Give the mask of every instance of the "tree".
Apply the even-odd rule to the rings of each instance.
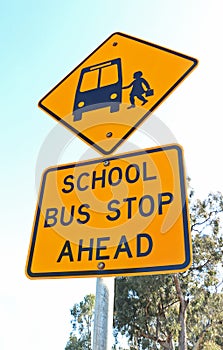
[[[158,349],[199,350],[211,345],[210,349],[216,349],[223,346],[223,298],[221,278],[219,272],[222,265],[223,240],[220,221],[223,210],[223,196],[219,193],[210,195],[203,201],[194,199],[194,192],[190,190],[190,201],[191,229],[193,245],[193,263],[191,268],[182,274],[168,275],[133,277],[121,277],[116,279],[116,296],[114,322],[117,332],[127,335],[131,349]]]
[[[84,349],[82,347],[82,341],[75,336],[76,335],[70,334],[70,337],[68,342],[67,343],[65,350],[80,350]]]
[[[91,350],[91,339],[92,331],[93,317],[95,300],[95,296],[91,294],[84,296],[84,300],[79,303],[74,304],[73,308],[71,309],[72,321],[71,320],[73,330],[70,334],[70,337],[64,350]]]

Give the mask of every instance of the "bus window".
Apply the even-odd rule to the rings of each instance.
[[[83,92],[90,90],[96,89],[98,85],[98,80],[99,70],[94,70],[86,72],[85,73],[83,76],[80,88],[80,91]]]
[[[115,64],[101,68],[100,86],[100,87],[107,86],[112,84],[116,84],[118,81],[118,69],[117,64]]]

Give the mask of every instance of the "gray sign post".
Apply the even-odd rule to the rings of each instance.
[[[97,278],[96,291],[95,315],[94,320],[93,345],[93,350],[112,350],[113,336],[112,338],[113,330],[113,318],[114,296],[114,277],[106,277],[104,278]]]

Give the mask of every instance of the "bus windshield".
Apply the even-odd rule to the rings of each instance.
[[[82,77],[82,83],[81,81],[80,91],[83,92],[90,90],[96,89],[101,87],[108,86],[112,84],[116,84],[118,81],[118,68],[117,64],[112,64],[114,65],[108,65],[102,66],[102,65],[98,67],[96,65],[95,69],[90,70],[85,72],[84,73]]]

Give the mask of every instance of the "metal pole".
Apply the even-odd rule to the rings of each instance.
[[[93,350],[111,350],[113,341],[113,318],[114,296],[114,277],[108,277],[104,278],[97,278],[96,291],[95,314],[94,321],[93,344]]]

